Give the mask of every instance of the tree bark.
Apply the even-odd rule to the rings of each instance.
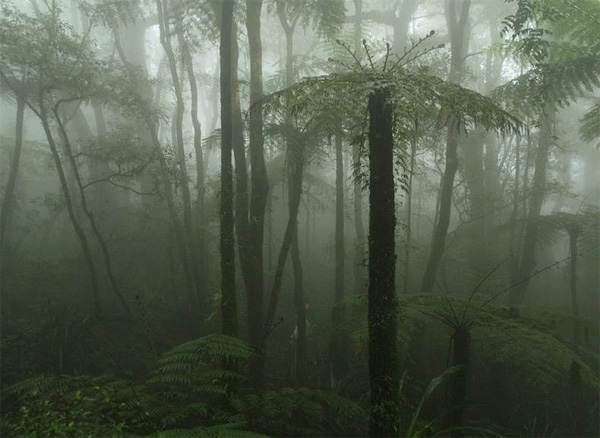
[[[223,0],[221,22],[220,49],[221,113],[221,187],[220,222],[221,282],[221,290],[222,334],[238,337],[237,304],[235,282],[235,247],[233,205],[233,175],[232,160],[233,140],[232,136],[233,124],[233,97],[231,67],[232,61],[233,16],[234,0]]]
[[[370,118],[369,135],[370,185],[369,242],[369,279],[368,302],[369,352],[369,370],[371,390],[370,436],[375,437],[399,436],[399,375],[396,342],[397,320],[397,304],[395,296],[395,206],[393,161],[393,113],[387,90],[378,89],[369,97],[369,114]]]
[[[250,98],[249,121],[249,140],[251,176],[250,214],[248,224],[248,248],[251,277],[250,286],[247,290],[248,300],[248,318],[249,340],[255,351],[249,365],[251,380],[259,387],[263,386],[265,375],[265,358],[261,356],[262,330],[264,322],[263,311],[264,279],[264,262],[263,257],[265,218],[269,188],[264,152],[263,121],[263,107],[262,103],[263,91],[261,26],[260,18],[262,6],[262,0],[247,0],[246,17],[246,26],[249,44],[250,66]]]

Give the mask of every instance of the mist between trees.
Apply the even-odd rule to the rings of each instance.
[[[598,437],[600,268],[600,2],[594,0],[4,0],[0,1],[0,324],[2,436],[68,437],[141,436],[172,437],[354,436],[395,437],[441,436]]]

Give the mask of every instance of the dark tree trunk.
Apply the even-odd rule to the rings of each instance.
[[[25,101],[17,96],[16,128],[15,131],[15,146],[13,151],[9,175],[0,212],[0,291],[5,291],[6,273],[6,269],[7,265],[10,260],[9,253],[9,247],[7,237],[7,232],[9,225],[17,180],[23,143],[23,133],[25,105]]]
[[[397,304],[395,296],[395,209],[393,159],[393,113],[387,90],[378,89],[369,97],[369,113],[370,119],[369,136],[370,187],[369,240],[369,279],[368,302],[369,352],[369,370],[371,390],[370,436],[375,437],[399,436],[399,375],[396,342],[397,320]]]
[[[269,187],[264,154],[263,121],[262,105],[263,89],[261,25],[260,17],[262,6],[262,0],[247,0],[246,24],[250,53],[250,98],[249,121],[249,140],[251,175],[251,186],[250,213],[248,227],[248,247],[251,279],[247,290],[248,298],[248,317],[249,341],[257,353],[253,357],[250,362],[250,378],[259,387],[264,384],[265,358],[260,353],[263,333],[262,329],[264,324],[263,309],[264,281],[264,264],[263,259],[265,216]]]
[[[221,22],[220,50],[221,112],[221,191],[220,220],[221,283],[221,290],[222,334],[238,337],[237,304],[235,282],[235,249],[233,203],[233,175],[232,160],[233,140],[232,136],[233,124],[233,97],[231,67],[232,63],[233,14],[234,0],[223,0]]]
[[[468,369],[470,362],[470,333],[468,327],[459,327],[455,329],[452,339],[453,345],[453,352],[452,365],[463,367],[452,375],[450,391],[450,433],[452,437],[465,437],[463,429],[466,395],[469,373]]]
[[[335,227],[335,293],[332,312],[331,360],[333,375],[336,383],[346,375],[348,364],[348,345],[345,332],[345,306],[343,302],[344,298],[345,247],[344,216],[344,171],[342,143],[342,137],[340,133],[335,136],[336,170],[335,188],[336,194]]]

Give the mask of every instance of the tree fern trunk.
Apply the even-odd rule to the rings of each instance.
[[[392,107],[388,100],[390,94],[385,90],[377,90],[369,97],[369,114],[370,120],[369,137],[370,187],[369,240],[369,280],[368,303],[369,351],[369,371],[371,390],[370,436],[375,437],[397,436],[399,432],[399,375],[396,345],[397,317],[397,305],[395,295],[395,198],[394,191],[393,156]]]

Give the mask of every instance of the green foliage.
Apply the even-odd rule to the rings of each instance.
[[[304,388],[295,389],[285,388],[280,390],[268,391],[263,394],[253,394],[236,399],[235,404],[238,410],[246,414],[253,429],[262,431],[270,435],[284,436],[363,436],[365,424],[362,420],[367,416],[362,408],[351,401],[332,393]]]
[[[600,141],[600,106],[600,102],[598,102],[585,114],[581,121],[580,133],[583,140],[589,142]],[[600,142],[596,146],[596,148],[600,148]]]
[[[417,328],[424,318],[439,321],[451,327],[464,316],[464,323],[471,327],[473,339],[472,344],[473,348],[481,352],[489,363],[498,363],[518,371],[523,376],[524,382],[531,390],[546,393],[558,387],[565,387],[568,383],[571,364],[576,362],[580,367],[582,379],[587,387],[596,389],[600,387],[598,377],[591,368],[572,347],[569,343],[542,323],[551,311],[547,310],[540,314],[529,312],[527,317],[515,317],[504,308],[488,305],[484,307],[458,299],[434,295],[416,295],[399,299],[400,316],[400,330],[406,333],[418,333]],[[562,315],[556,314],[553,318],[558,319]]]

